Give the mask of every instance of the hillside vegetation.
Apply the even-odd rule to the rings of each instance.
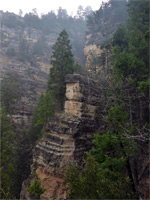
[[[46,92],[41,95],[39,102],[32,118],[32,123],[28,135],[26,134],[19,141],[13,121],[14,105],[20,101],[22,92],[18,86],[19,80],[14,75],[8,76],[4,79],[2,86],[1,132],[1,162],[0,171],[2,175],[1,179],[0,198],[5,199],[14,199],[19,197],[22,182],[29,176],[32,153],[34,146],[43,135],[46,126],[56,112],[62,112],[64,106],[65,96],[65,75],[72,73],[79,73],[93,78],[99,85],[101,89],[101,111],[100,115],[102,123],[94,137],[93,143],[93,147],[90,152],[86,152],[83,166],[70,164],[67,168],[65,177],[67,186],[68,199],[149,199],[149,179],[148,181],[149,167],[148,159],[149,151],[149,88],[150,84],[149,79],[149,1],[135,1],[129,0],[127,3],[125,0],[119,1],[111,0],[107,3],[103,3],[99,10],[95,13],[87,10],[88,16],[83,12],[77,12],[80,14],[75,18],[69,17],[65,10],[60,8],[57,15],[53,12],[43,15],[39,18],[35,10],[31,13],[25,15],[24,17],[15,15],[11,13],[4,13],[2,21],[2,49],[6,50],[1,53],[11,59],[16,59],[22,63],[29,63],[36,68],[39,57],[50,62],[52,67],[49,74]],[[85,33],[86,21],[87,19],[88,27],[92,39],[87,42],[94,43],[103,48],[103,53],[98,57],[93,54],[90,71],[86,72],[76,61],[80,61],[81,65],[85,62],[83,53],[83,49],[85,45]],[[18,36],[17,46],[14,46],[14,39],[11,41],[6,39],[6,32],[5,28],[11,30],[17,29],[18,26],[21,31],[27,29],[27,36],[32,35],[32,30],[40,31],[40,37],[36,36],[36,41],[29,42],[29,37]],[[120,23],[113,32],[112,37],[99,41],[102,37],[93,33],[103,32],[103,28],[116,22],[120,16]],[[41,187],[41,183],[36,176],[35,182],[27,190],[40,198],[40,196],[45,190]],[[49,35],[54,36],[55,42],[46,44],[45,41]],[[110,34],[105,29],[105,33]],[[105,75],[101,72],[105,70]]]

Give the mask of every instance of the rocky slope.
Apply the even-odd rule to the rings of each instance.
[[[64,177],[65,170],[69,162],[82,164],[85,151],[87,151],[91,149],[93,135],[100,126],[100,121],[98,121],[97,114],[100,110],[101,105],[99,101],[100,97],[100,93],[98,93],[99,87],[96,83],[82,76],[78,75],[66,75],[66,94],[67,100],[65,103],[64,113],[57,114],[51,119],[50,119],[45,131],[45,135],[38,143],[35,147],[33,153],[33,163],[31,167],[32,175],[35,170],[36,171],[41,181],[42,185],[46,190],[41,198],[56,199],[65,199],[66,195]],[[33,181],[33,176],[31,175],[28,180],[24,181],[20,198],[23,199],[29,199],[31,198],[29,194],[26,189]]]
[[[40,29],[31,26],[27,24],[26,19],[20,16],[11,13],[0,11],[0,23],[1,27],[0,32],[0,81],[2,81],[6,78],[11,74],[15,74],[15,76],[19,77],[19,89],[21,97],[13,106],[15,107],[15,111],[13,115],[13,119],[19,132],[23,130],[26,132],[28,131],[31,125],[31,119],[38,102],[40,95],[46,91],[49,71],[50,67],[50,58],[52,54],[52,47],[56,40],[59,34],[59,29],[58,24],[55,25],[57,29],[53,32],[46,34]],[[73,30],[69,30],[74,33],[72,33],[72,43],[78,43]],[[76,59],[80,62],[80,58],[83,59],[76,53],[76,49],[73,45],[73,50],[75,54]],[[78,32],[80,39],[85,37],[83,33]],[[34,15],[30,15],[31,19],[35,17]],[[85,40],[83,39],[83,44]]]
[[[31,174],[29,178],[23,182],[22,189],[20,196],[20,199],[27,199],[29,200],[34,198],[26,189],[33,183],[34,179],[34,173],[36,172],[43,186],[46,190],[40,199],[44,199],[46,198],[51,200],[56,199],[66,199],[65,181],[64,180],[65,171],[70,161],[73,164],[77,163],[82,166],[85,152],[90,150],[92,146],[93,135],[98,129],[102,127],[103,123],[102,118],[100,118],[102,106],[101,95],[101,90],[99,85],[91,80],[80,75],[66,75],[66,97],[67,99],[65,103],[64,112],[62,113],[58,113],[53,117],[49,121],[45,130],[43,138],[38,142],[33,151],[33,161],[31,167]],[[141,141],[138,145],[140,145],[140,152],[137,153],[137,157],[133,157],[131,156],[130,160],[135,183],[136,187],[140,193],[140,199],[148,199],[149,195],[149,171],[148,150],[149,148],[147,143]]]
[[[19,90],[21,94],[20,100],[16,102],[14,106],[15,108],[15,112],[12,116],[17,128],[20,130],[24,129],[24,130],[28,131],[31,124],[31,119],[35,109],[38,101],[42,92],[44,93],[46,90],[49,71],[50,66],[48,63],[44,63],[41,65],[36,67],[36,68],[32,67],[29,63],[24,63],[17,61],[13,59],[9,59],[5,56],[2,56],[0,60],[1,74],[1,80],[2,80],[10,74],[16,74],[19,78]]]
[[[30,45],[29,52],[33,46],[38,39],[39,35],[41,34],[40,31],[31,30],[27,28],[23,29],[22,27],[18,27],[10,28],[5,26],[1,26],[1,37],[0,60],[0,79],[3,83],[3,79],[7,77],[11,74],[16,74],[19,78],[19,89],[21,93],[21,99],[18,100],[15,105],[15,112],[13,116],[13,120],[15,123],[19,133],[23,129],[28,132],[31,122],[31,118],[33,114],[38,101],[42,92],[45,92],[47,85],[48,76],[50,67],[49,55],[48,57],[49,51],[45,52],[47,59],[41,56],[35,62],[28,60],[23,61],[18,59],[20,39],[25,38]],[[12,56],[7,55],[7,51],[13,48],[16,54]],[[1,23],[3,18],[7,14],[1,13]],[[54,38],[52,37],[48,40],[54,43]],[[32,33],[29,35],[29,31]]]
[[[66,198],[64,178],[65,169],[69,161],[82,164],[82,159],[85,151],[88,151],[91,147],[91,141],[96,130],[101,126],[100,115],[98,115],[101,107],[100,98],[101,98],[99,86],[92,81],[81,76],[75,75],[70,75],[66,77],[66,97],[67,99],[65,104],[64,113],[56,115],[54,118],[50,119],[45,131],[45,135],[36,146],[33,152],[33,163],[31,167],[32,172],[36,171],[46,191],[41,198],[56,199]],[[48,35],[44,38],[46,45],[43,51],[43,55],[34,56],[24,61],[18,59],[20,41],[23,37],[30,45],[28,51],[32,52],[33,48],[38,40],[42,35],[42,31],[29,27],[22,27],[18,26],[15,28],[2,25],[1,28],[0,67],[0,80],[2,80],[12,72],[17,74],[20,78],[21,99],[15,103],[16,110],[13,119],[15,122],[19,133],[24,130],[26,133],[29,129],[31,124],[31,118],[33,114],[41,93],[46,90],[50,64],[51,47],[55,43],[58,33]],[[110,16],[107,12],[107,19],[104,20],[104,13],[100,17],[101,9],[99,12],[95,13],[95,22],[90,25],[87,30],[86,46],[85,47],[84,52],[87,57],[87,68],[91,62],[90,56],[95,55],[98,57],[105,53],[105,49],[99,48],[112,37],[114,32],[119,24],[123,22],[125,18],[118,18],[114,21],[111,20],[115,18],[115,11]],[[138,160],[138,177],[137,186],[142,195],[140,199],[148,199],[149,193],[149,159],[148,161],[149,149],[148,144],[142,143],[143,149],[142,156]],[[32,198],[26,189],[33,181],[32,173],[30,178],[23,182],[21,195],[21,199],[30,199]],[[12,56],[8,55],[8,50],[12,48],[15,50],[16,55]],[[22,20],[19,16],[17,20]],[[4,14],[1,12],[1,16]]]
[[[100,70],[104,76],[104,72],[105,68],[108,68],[108,63],[111,62],[111,58],[108,51],[106,46],[110,43],[109,42],[112,38],[114,33],[117,29],[119,25],[123,24],[127,18],[127,12],[126,1],[111,1],[107,3],[103,3],[99,9],[99,10],[95,11],[91,17],[89,17],[89,19],[87,23],[86,38],[86,44],[84,49],[84,53],[86,57],[86,67],[91,74],[94,70],[94,74]],[[91,68],[91,65],[94,66],[94,69]]]

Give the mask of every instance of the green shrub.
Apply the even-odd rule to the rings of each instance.
[[[27,188],[27,192],[28,191],[33,195],[34,195],[35,198],[40,198],[40,196],[47,190],[41,186],[41,181],[36,179],[35,179],[32,185],[29,185],[31,186]]]

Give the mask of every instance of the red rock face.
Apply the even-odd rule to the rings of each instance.
[[[46,192],[40,197],[43,199],[47,198],[50,199],[58,199],[62,198],[64,199],[66,198],[66,194],[64,178],[60,176],[59,178],[59,172],[58,174],[58,178],[57,175],[52,173],[53,172],[49,173],[45,172],[47,171],[43,171],[43,168],[37,168],[36,172],[37,172],[42,184],[42,185],[46,190]]]

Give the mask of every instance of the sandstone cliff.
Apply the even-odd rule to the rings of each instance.
[[[33,163],[31,167],[31,172],[36,171],[41,179],[42,184],[46,189],[46,191],[41,198],[56,199],[66,198],[66,195],[64,177],[65,168],[69,162],[78,163],[82,164],[82,160],[85,151],[88,151],[91,147],[91,142],[93,137],[93,133],[102,125],[98,114],[101,107],[100,99],[101,95],[99,86],[94,82],[81,76],[75,75],[68,75],[66,78],[66,97],[67,99],[65,104],[64,113],[58,114],[52,119],[50,119],[45,131],[45,135],[37,144],[33,152]],[[45,36],[46,45],[44,48],[44,54],[36,56],[36,60],[30,58],[29,60],[21,61],[15,56],[10,57],[6,54],[8,49],[14,48],[16,53],[18,53],[20,41],[23,37],[29,44],[29,52],[31,52],[38,39],[42,37],[41,31],[30,27],[20,27],[12,28],[1,25],[0,65],[1,69],[0,80],[3,80],[10,72],[14,72],[18,74],[20,78],[21,99],[15,104],[16,110],[13,119],[19,129],[19,133],[24,129],[26,133],[30,129],[32,113],[33,114],[41,93],[46,90],[50,64],[51,47],[55,43],[58,33]],[[105,49],[99,49],[103,44],[112,38],[114,32],[120,23],[124,22],[125,18],[118,18],[114,21],[111,20],[116,17],[114,11],[110,16],[107,12],[107,17],[104,19],[104,12],[101,17],[98,11],[95,15],[95,22],[88,27],[87,32],[86,44],[84,52],[87,57],[87,68],[90,63],[90,56],[93,55],[99,57],[104,53]],[[143,149],[137,163],[138,171],[138,177],[137,186],[142,195],[142,199],[148,199],[149,193],[149,160],[147,159],[149,154],[148,148],[148,144],[142,143]],[[21,199],[32,199],[26,189],[33,182],[33,176],[31,175],[28,180],[24,181],[22,186]],[[19,16],[17,20],[22,20]]]
[[[46,190],[41,198],[56,199],[65,199],[66,195],[64,179],[64,174],[66,169],[69,162],[82,164],[85,151],[87,151],[91,149],[93,135],[100,126],[100,122],[97,117],[97,114],[100,110],[100,90],[98,84],[82,76],[78,75],[66,75],[66,97],[67,99],[65,103],[64,113],[56,114],[54,118],[50,119],[45,131],[45,135],[38,143],[35,147],[33,151],[33,163],[31,167],[31,172],[36,171],[42,183],[42,185]],[[23,199],[30,199],[30,196],[26,189],[32,182],[33,180],[32,174],[28,180],[24,181],[20,198]]]
[[[33,153],[33,159],[31,167],[31,174],[29,178],[23,182],[22,189],[20,196],[20,199],[29,199],[29,200],[33,198],[26,189],[33,183],[34,179],[33,173],[36,172],[38,176],[41,181],[42,185],[46,190],[40,199],[66,199],[65,181],[64,180],[65,171],[70,161],[73,164],[77,163],[82,166],[85,152],[90,150],[92,146],[92,141],[94,133],[102,127],[103,123],[102,118],[100,118],[102,111],[102,92],[99,84],[91,80],[80,75],[66,75],[66,100],[64,109],[64,113],[57,113],[54,117],[50,119],[44,132],[44,135],[34,148]],[[148,149],[148,143],[140,141],[138,141],[139,148],[139,152],[137,152],[137,155],[131,156],[130,163],[132,167],[132,171],[136,187],[140,193],[140,199],[148,199],[149,195],[149,172]]]

